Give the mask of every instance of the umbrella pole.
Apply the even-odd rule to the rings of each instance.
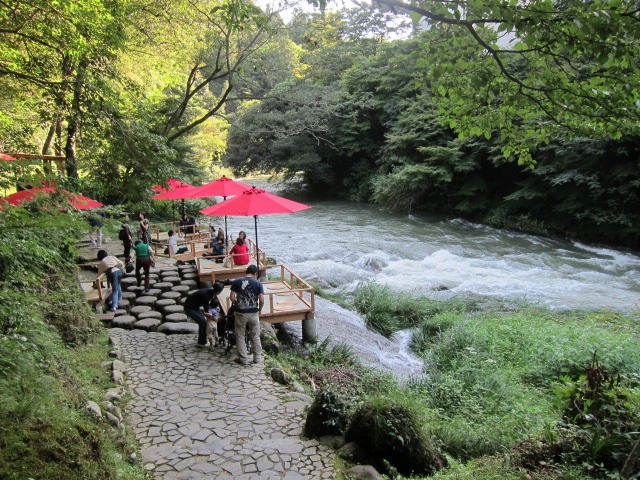
[[[259,216],[255,215],[254,215],[255,234],[256,244],[256,261],[257,261],[256,265],[258,268],[258,278],[260,277],[259,268],[260,268],[259,259],[258,235],[257,225],[258,217]]]
[[[227,217],[225,214],[224,218],[225,232],[225,248],[227,252],[228,250],[228,238],[227,221]],[[223,196],[223,201],[226,200],[227,196]]]

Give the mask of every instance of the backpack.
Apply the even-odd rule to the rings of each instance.
[[[119,233],[119,240],[124,241],[128,239],[128,236],[126,231],[125,228],[121,228],[120,232]]]

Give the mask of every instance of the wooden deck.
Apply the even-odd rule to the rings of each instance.
[[[315,293],[314,288],[284,265],[280,264],[264,267],[269,279],[263,282],[265,302],[259,320],[270,323],[279,323],[302,320],[313,320],[315,316]],[[225,287],[219,298],[225,312],[231,307],[230,297],[230,287]]]
[[[204,257],[200,256],[196,258],[196,267],[198,271],[199,279],[200,283],[209,282],[213,283],[217,281],[231,280],[240,277],[244,275],[249,264],[257,265],[254,256],[248,265],[241,265],[225,266],[225,260],[229,261],[227,255],[219,257]],[[260,272],[259,277],[262,278],[265,276],[266,268],[266,261],[264,252],[260,250],[260,263],[259,268]],[[219,263],[214,260],[220,259],[224,261]]]

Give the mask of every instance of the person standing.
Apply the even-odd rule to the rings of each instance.
[[[123,242],[125,263],[131,263],[131,251],[133,243],[131,230],[130,229],[128,220],[125,220],[121,227],[119,234],[119,239]]]
[[[197,290],[189,295],[187,297],[184,304],[184,310],[186,315],[198,324],[198,335],[197,346],[202,348],[208,346],[206,333],[207,327],[207,319],[204,312],[208,312],[209,306],[216,295],[216,291],[213,287],[208,287]]]
[[[141,268],[144,272],[145,276],[145,287],[144,292],[148,292],[150,289],[150,280],[149,275],[151,266],[154,261],[153,253],[150,246],[144,243],[140,240],[136,240],[135,244],[133,248],[136,255],[136,275],[137,285],[141,287]]]
[[[97,258],[100,262],[98,266],[98,276],[106,272],[108,276],[112,289],[112,299],[111,310],[116,311],[118,307],[120,299],[122,298],[121,281],[123,274],[123,270],[124,266],[123,262],[114,256],[109,255],[106,250],[99,250],[97,254]]]
[[[264,289],[262,283],[258,280],[257,276],[259,269],[254,265],[250,265],[246,270],[245,277],[234,280],[231,286],[230,298],[231,302],[235,304],[235,329],[237,356],[233,361],[239,364],[247,366],[250,362],[246,345],[244,341],[246,328],[248,328],[250,337],[253,355],[253,363],[258,363],[262,361],[262,348],[260,338],[260,323],[259,316],[264,304]]]
[[[89,235],[90,240],[94,248],[102,248],[103,233],[102,231],[103,225],[101,217],[105,217],[103,213],[92,213],[89,218],[89,222],[91,229]]]
[[[148,220],[145,216],[144,213],[140,212],[138,217],[139,219],[139,227],[138,231],[140,240],[144,243],[150,245],[151,243],[151,238],[150,225]]]

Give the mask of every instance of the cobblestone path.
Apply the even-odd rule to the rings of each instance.
[[[301,414],[306,403],[284,387],[274,382],[265,374],[263,366],[253,365],[249,367],[233,364],[231,355],[225,358],[223,349],[197,349],[194,335],[174,335],[116,328],[108,331],[126,366],[127,384],[132,396],[126,422],[132,426],[142,447],[142,458],[146,469],[152,471],[156,479],[235,479],[239,480],[284,479],[335,479],[333,467],[334,456],[333,451],[314,440],[305,440],[300,437],[304,420]]]

